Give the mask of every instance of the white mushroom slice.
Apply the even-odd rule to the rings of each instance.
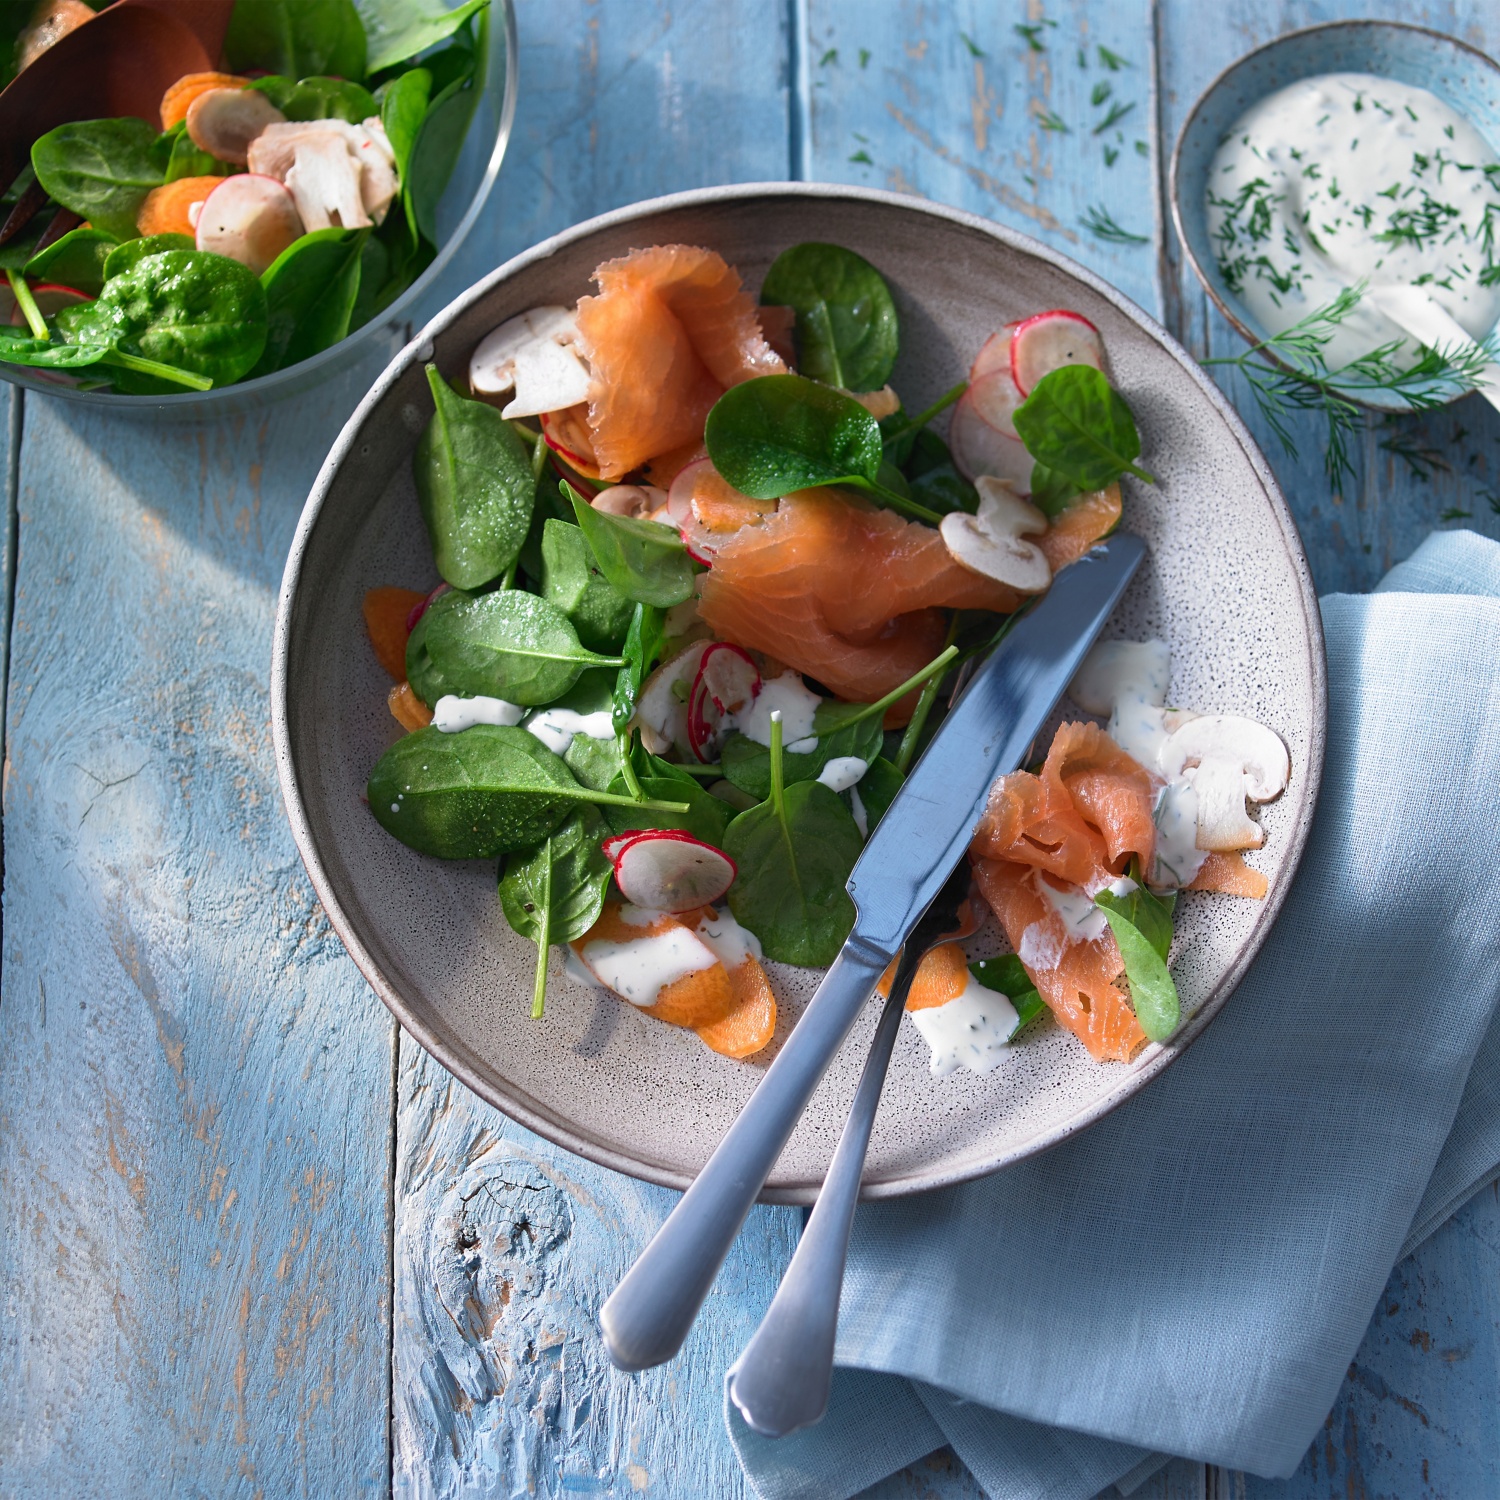
[[[285,185],[291,191],[303,223],[309,232],[330,227],[353,228],[370,227],[371,221],[364,208],[361,184],[362,168],[340,135],[332,132],[306,134],[295,143],[293,164],[285,174]]]
[[[1051,567],[1039,546],[1022,538],[1045,532],[1049,523],[1043,513],[1016,493],[1010,482],[982,474],[975,482],[980,497],[976,515],[955,511],[943,517],[939,531],[953,559],[965,568],[1011,586],[1021,593],[1041,593],[1051,582]]]
[[[285,117],[265,95],[254,89],[228,87],[205,90],[194,98],[186,112],[186,132],[196,146],[219,160],[244,165],[248,162],[250,145],[270,126],[285,123]]]
[[[1116,744],[1144,766],[1155,770],[1161,748],[1169,735],[1165,706],[1170,680],[1170,650],[1164,642],[1153,640],[1144,642],[1104,641],[1094,645],[1068,688],[1070,698],[1087,712],[1109,718],[1107,731]]]
[[[504,322],[481,341],[470,358],[470,386],[474,394],[500,396],[515,392],[515,397],[502,413],[511,418],[564,409],[587,400],[591,373],[573,347],[577,332],[575,309],[559,306],[536,307]]]
[[[310,210],[322,221],[307,227],[363,227],[383,220],[398,189],[394,154],[380,121],[374,116],[358,125],[338,119],[271,124],[248,145],[250,170],[277,178],[292,189],[305,220]],[[303,184],[300,194],[293,177]]]
[[[651,519],[657,511],[666,505],[666,493],[653,485],[617,485],[600,492],[591,502],[592,508],[608,514],[636,519]]]
[[[1234,716],[1203,716],[1186,722],[1172,734],[1160,752],[1161,770],[1169,781],[1184,781],[1193,786],[1198,798],[1197,848],[1213,852],[1260,847],[1264,831],[1247,813],[1246,802],[1264,803],[1282,794],[1290,776],[1288,749],[1274,732],[1252,720]]]

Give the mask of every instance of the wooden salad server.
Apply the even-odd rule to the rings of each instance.
[[[966,854],[996,779],[1020,765],[1146,555],[1140,538],[1118,533],[1057,575],[1047,592],[1017,621],[975,674],[875,829],[846,884],[857,911],[852,933],[760,1083],[706,1165],[601,1310],[600,1325],[609,1358],[618,1368],[631,1372],[663,1363],[678,1352],[740,1228],[824,1073],[885,970]]]

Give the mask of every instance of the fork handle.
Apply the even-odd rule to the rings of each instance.
[[[753,1430],[776,1439],[822,1419],[830,1394],[840,1296],[850,1234],[871,1133],[900,1022],[907,987],[894,982],[872,1042],[853,1105],[821,1191],[788,1270],[761,1325],[727,1375],[729,1395]]]
[[[852,934],[742,1112],[658,1232],[600,1311],[600,1326],[610,1360],[620,1370],[637,1371],[663,1363],[678,1353],[744,1220],[830,1062],[892,957]]]

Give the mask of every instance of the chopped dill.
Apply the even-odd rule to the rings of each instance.
[[[871,51],[867,48],[861,47],[858,52],[859,66],[862,70],[866,68],[871,59],[872,55]]]
[[[1472,512],[1458,507],[1450,507],[1439,513],[1438,520],[1445,523],[1458,521],[1472,518]]]
[[[1102,80],[1094,86],[1091,95],[1091,104],[1095,107],[1102,106],[1112,93],[1112,84],[1107,80]]]
[[[960,31],[958,34],[972,57],[983,58],[987,55],[967,33]],[[1045,50],[1044,48],[1038,47],[1032,50]]]
[[[823,67],[838,63],[838,49],[835,47],[827,50],[820,59],[818,66]]]
[[[1112,168],[1119,155],[1118,149],[1107,145],[1103,149],[1104,160],[1107,168]],[[1496,271],[1500,271],[1499,267]]]
[[[1428,483],[1436,472],[1451,472],[1451,465],[1439,450],[1420,442],[1416,436],[1396,430],[1378,444],[1380,449],[1403,461],[1412,477],[1420,483]]]
[[[1030,25],[1018,23],[1013,26],[1013,32],[1025,41],[1029,50],[1038,53],[1045,52],[1047,48],[1041,34],[1044,27],[1055,27],[1056,22],[1045,20]]]
[[[1138,138],[1134,143],[1136,154],[1142,157],[1149,157],[1149,147],[1146,141]]]
[[[1106,117],[1094,128],[1093,132],[1096,136],[1115,125],[1132,111],[1136,106],[1134,101],[1122,104],[1117,100],[1111,107]]]
[[[1090,232],[1103,242],[1116,244],[1150,244],[1149,238],[1127,231],[1117,223],[1103,205],[1093,205],[1088,208],[1078,221]]]
[[[1124,68],[1132,66],[1128,60],[1099,43],[1097,50],[1101,64],[1111,72],[1117,72]]]
[[[862,149],[852,154],[848,159],[850,163],[872,166],[874,165],[873,160],[867,151]]]
[[[1057,114],[1052,111],[1038,107],[1035,111],[1035,118],[1042,129],[1057,133],[1071,133],[1070,128]]]

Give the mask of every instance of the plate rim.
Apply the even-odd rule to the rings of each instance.
[[[1183,346],[1151,315],[1091,270],[1032,237],[964,210],[897,193],[843,184],[768,181],[692,189],[647,199],[589,218],[522,251],[457,295],[394,356],[349,417],[321,465],[297,524],[278,593],[271,662],[271,722],[278,781],[294,841],[319,901],[347,953],[397,1021],[431,1056],[488,1104],[543,1138],[596,1164],[663,1187],[684,1190],[695,1176],[632,1157],[573,1129],[518,1088],[503,1091],[475,1065],[452,1037],[441,1037],[418,1016],[363,944],[322,863],[293,764],[287,695],[292,615],[307,550],[329,492],[367,417],[413,363],[431,357],[433,339],[504,280],[601,230],[660,212],[772,197],[859,201],[935,218],[981,233],[1007,249],[1040,259],[1082,282],[1140,328],[1174,358],[1226,425],[1266,492],[1296,579],[1312,658],[1309,742],[1300,807],[1290,829],[1281,873],[1241,950],[1184,1028],[1169,1044],[1152,1044],[1120,1086],[1074,1115],[984,1159],[940,1170],[909,1173],[862,1188],[862,1200],[899,1198],[983,1177],[1061,1144],[1131,1099],[1188,1049],[1222,1008],[1265,942],[1296,877],[1315,816],[1323,769],[1327,722],[1326,647],[1311,572],[1293,517],[1269,464],[1233,406]],[[759,1202],[804,1205],[816,1200],[819,1182],[763,1188]]]

